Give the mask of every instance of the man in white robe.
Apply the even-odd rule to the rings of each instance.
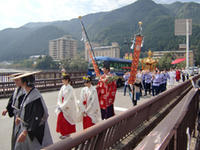
[[[175,83],[176,72],[173,70],[171,68],[168,74],[169,74],[169,78],[168,82],[169,80],[168,84],[171,89],[174,85]]]

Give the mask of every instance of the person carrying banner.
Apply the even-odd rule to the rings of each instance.
[[[98,82],[97,86],[97,90],[99,101],[100,106],[101,110],[102,120],[105,119],[107,119],[115,115],[114,110],[114,105],[115,97],[117,89],[115,76],[113,76],[110,72],[110,66],[108,62],[104,62],[103,70],[104,74],[100,76],[99,82]]]

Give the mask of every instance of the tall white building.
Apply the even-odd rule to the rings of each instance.
[[[118,43],[117,42],[113,42],[111,46],[100,46],[97,44],[92,44],[95,55],[96,56],[104,56],[116,58],[120,58],[120,48]],[[89,56],[87,48],[85,46],[85,60],[89,60]]]
[[[62,60],[66,58],[74,58],[76,56],[77,52],[77,41],[73,39],[72,38],[70,35],[66,35],[62,37],[57,39],[51,40],[49,42],[49,55],[55,60]]]

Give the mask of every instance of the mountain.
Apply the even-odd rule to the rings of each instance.
[[[200,14],[199,16],[200,12],[200,4],[198,3],[190,2],[192,3],[187,3],[175,2],[175,3],[167,5],[163,5],[171,11],[176,18],[191,18],[193,19],[193,23],[196,24],[200,24],[200,18],[199,20]]]
[[[198,0],[154,0],[156,3],[169,4],[179,1],[177,2],[193,2],[200,3],[200,1]]]
[[[124,44],[125,41],[130,40],[137,31],[138,27],[137,26],[138,21],[143,21],[143,33],[145,37],[145,42],[142,51],[146,51],[150,48],[153,50],[166,50],[177,49],[179,43],[183,43],[185,39],[182,37],[178,37],[174,36],[174,20],[177,18],[189,18],[193,19],[194,28],[192,37],[191,46],[200,51],[200,44],[198,45],[198,40],[194,40],[199,37],[200,29],[200,20],[198,19],[200,16],[200,4],[192,2],[188,3],[177,2],[170,4],[158,4],[151,0],[138,0],[136,2],[126,6],[112,11],[96,13],[83,16],[83,20],[89,35],[91,41],[99,43],[103,45],[110,45],[114,41],[119,42],[121,49],[121,57],[126,52],[130,51],[128,46]],[[72,35],[78,42],[78,46],[79,50],[83,50],[83,43],[80,41],[81,37],[81,27],[78,19],[73,19],[71,20],[48,22],[29,23],[19,28],[11,28],[0,31],[0,60],[9,60],[26,58],[31,55],[44,54],[48,54],[48,41],[52,39],[58,38],[66,34]]]

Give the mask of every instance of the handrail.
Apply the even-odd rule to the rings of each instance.
[[[156,97],[153,98],[142,104],[132,108],[128,109],[127,111],[99,123],[81,132],[77,133],[76,133],[71,137],[58,142],[44,149],[47,150],[57,150],[70,149],[74,148],[77,149],[81,147],[81,149],[88,148],[89,146],[91,150],[93,149],[98,150],[103,149],[107,149],[113,146],[114,144],[122,139],[128,134],[132,132],[140,125],[145,121],[148,120],[157,113],[175,98],[175,97],[180,95],[185,89],[190,88],[192,87],[191,82],[190,80],[187,81],[169,90],[164,92]],[[200,76],[199,75],[192,78],[195,82]]]
[[[190,135],[194,130],[195,118],[197,117],[198,105],[198,96],[199,92],[200,91],[192,89],[183,99],[157,126],[145,137],[135,149],[136,150],[153,150],[155,149],[160,150],[164,150],[168,147],[170,147],[170,142],[172,142],[175,147],[175,149],[186,150],[187,146],[187,141],[186,128],[189,127],[190,131]],[[180,126],[185,126],[181,130]],[[181,137],[184,137],[184,139],[180,140]],[[173,139],[174,135],[177,138]],[[194,106],[191,108],[192,104]],[[189,113],[189,117],[187,116]]]
[[[42,92],[50,91],[54,90],[58,90],[62,86],[62,82],[61,78],[56,78],[54,79],[40,79],[36,80],[36,84],[35,84],[38,89]],[[0,82],[0,98],[2,98],[9,97],[13,92],[15,88],[15,86],[14,82]],[[76,77],[72,77],[71,80],[71,85],[75,88],[83,86],[83,81],[82,76],[78,76]]]

